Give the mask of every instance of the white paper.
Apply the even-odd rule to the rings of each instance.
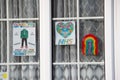
[[[0,72],[0,80],[7,80],[8,78],[7,72]]]
[[[13,23],[13,55],[16,56],[32,56],[36,55],[36,32],[35,34],[36,31],[35,30],[36,24],[34,23]]]
[[[59,21],[61,22],[56,22],[55,25],[55,35],[56,39],[55,44],[58,45],[75,45],[75,40],[76,42],[75,37],[75,22],[73,21]]]

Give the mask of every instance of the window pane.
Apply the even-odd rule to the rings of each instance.
[[[8,76],[7,70],[7,66],[3,65],[5,66],[1,65],[0,68],[0,79],[2,80],[6,80]]]
[[[40,79],[39,72],[39,66],[37,65],[28,65],[30,66],[26,65],[21,66],[19,65],[13,65],[15,66],[10,66],[10,80],[39,80]]]
[[[80,70],[81,74],[80,75],[81,80],[105,80],[105,76],[103,75],[105,75],[104,70],[104,65],[81,65]]]
[[[9,0],[9,17],[12,18],[38,18],[39,12],[39,0]]]
[[[80,20],[80,54],[81,52],[80,57],[80,61],[87,62],[93,62],[91,61],[96,62],[94,61],[99,62],[104,61],[104,21],[102,20]],[[83,45],[82,47],[82,41],[85,35],[87,35],[88,34],[92,34],[97,37],[98,41],[98,55],[96,56],[93,55],[89,56],[84,56],[82,50]]]
[[[7,29],[6,22],[0,22],[0,62],[3,63],[7,61]]]
[[[6,18],[6,0],[0,0],[0,16],[1,20],[2,18]]]
[[[53,67],[53,80],[78,80],[77,76],[78,76],[77,70],[77,66],[75,65],[57,65]]]
[[[77,0],[53,0],[52,3],[53,7],[52,5],[53,9],[53,16],[54,18],[63,17],[76,17],[77,13],[76,11],[77,9],[77,5],[76,4]]]
[[[104,16],[104,0],[79,0],[80,7],[79,11],[80,9],[79,13],[80,17],[84,17],[91,16],[91,17],[94,16]]]

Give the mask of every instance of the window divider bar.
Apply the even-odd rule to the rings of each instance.
[[[78,17],[71,17],[59,18],[52,18],[52,20],[75,20],[80,19],[78,20],[85,19],[104,19],[104,16],[91,17],[82,17],[76,16]]]
[[[3,21],[7,21],[7,19],[0,19],[1,23]]]
[[[99,64],[104,65],[104,62],[62,62],[64,63],[58,62],[59,63],[56,62],[52,64],[55,65],[75,65],[88,64]]]
[[[6,7],[7,17],[6,15],[7,21],[7,72],[8,76],[7,80],[9,80],[9,75],[10,71],[8,70],[10,69],[9,62],[10,62],[9,59],[9,50],[10,52],[9,47],[9,43],[10,39],[9,34],[9,19],[8,21],[9,17],[9,0],[6,0]]]
[[[27,62],[26,63],[24,62],[20,63],[18,62],[16,63],[0,63],[0,67],[2,65],[39,65],[39,62],[29,62],[31,63]]]
[[[25,20],[23,21],[28,20],[26,21],[30,20],[28,21],[33,20],[41,20],[38,18],[10,18],[7,20],[12,21],[16,21]]]
[[[79,39],[79,25],[80,27],[79,21],[80,17],[79,19],[79,0],[77,0],[77,64],[78,70],[77,68],[78,72],[78,80],[80,80],[80,63],[79,65],[80,60],[80,56],[79,52],[80,52]],[[82,17],[81,16],[81,18],[82,18]]]
[[[23,62],[19,63],[9,63],[9,65],[39,65],[39,62],[32,62],[28,63],[30,62],[24,63],[26,62]]]
[[[6,20],[13,21],[22,21],[20,20],[24,21],[27,20],[28,21],[32,21],[41,20],[38,18],[10,18],[6,19],[0,19],[0,21],[8,21]]]

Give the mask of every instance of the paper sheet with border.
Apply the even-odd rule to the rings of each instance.
[[[32,56],[36,55],[36,27],[35,29],[36,25],[35,23],[29,23],[31,22],[25,23],[27,22],[23,23],[13,23],[13,55],[16,56]]]
[[[75,21],[59,21],[55,23],[55,34],[56,40],[55,44],[58,45],[75,45],[75,40],[76,42],[75,37]]]

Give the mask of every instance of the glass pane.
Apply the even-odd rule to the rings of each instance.
[[[55,44],[55,23],[59,21],[55,21],[53,22],[53,26],[52,29],[53,31],[52,31],[52,35],[53,35],[53,43],[52,44],[53,44],[53,62],[76,62],[77,61],[77,47],[76,44],[75,45],[69,45],[67,46],[67,45],[57,45]],[[75,29],[77,25],[76,25],[76,21],[75,21]],[[74,33],[77,34],[77,33]],[[77,30],[77,29],[76,29]],[[77,32],[77,31],[76,32]],[[77,37],[77,36],[76,37]]]
[[[63,17],[76,17],[77,13],[76,9],[77,11],[77,7],[76,3],[77,5],[77,0],[53,0],[52,3],[53,7],[52,5],[53,9],[53,16],[54,18],[58,17],[56,18],[60,17],[58,18]]]
[[[80,73],[81,71],[80,76],[80,80],[105,80],[104,66],[105,65],[81,65],[80,68]]]
[[[104,53],[104,20],[80,20],[80,54],[81,52],[80,57],[80,61],[85,62],[99,62],[104,61],[104,56],[105,58]],[[97,56],[93,55],[87,56],[83,55],[82,48],[83,48],[82,43],[83,38],[87,35],[89,34],[92,34],[97,37],[98,41],[98,55]]]
[[[79,0],[80,7],[79,11],[80,10],[79,14],[81,18],[82,17],[92,16],[90,17],[95,16],[104,16],[104,0]]]
[[[7,66],[0,66],[0,72],[7,72]]]
[[[77,67],[76,65],[55,65],[57,66],[53,66],[53,80],[78,80]]]
[[[104,19],[98,19],[97,18],[98,17],[104,17],[104,0],[52,0],[52,21],[52,48],[53,70],[53,78],[51,79],[58,80],[101,80],[105,80],[105,72],[104,68],[105,64],[104,65],[105,59],[105,44],[104,39],[105,41],[104,30]],[[75,21],[75,38],[76,44],[74,45],[61,45],[61,40],[63,40],[63,43],[67,42],[67,35],[71,29],[68,29],[70,25],[66,24],[67,22],[68,21]],[[76,71],[74,72],[70,72],[72,71],[71,68],[73,65],[75,66],[73,71]],[[72,20],[68,17],[72,17],[76,19]],[[86,17],[90,17],[92,18],[91,19],[83,18]],[[71,74],[73,73],[75,77],[72,77]],[[94,19],[91,17],[93,17],[96,18],[96,19]],[[65,38],[60,38],[61,36]],[[79,27],[79,30],[76,29]],[[78,40],[79,37],[79,42]],[[68,64],[70,65],[65,65]],[[78,70],[77,68],[78,66]]]
[[[0,0],[0,18],[6,18],[6,0]]]
[[[8,79],[13,80],[40,80],[39,71],[39,66],[37,65],[28,65],[30,66],[26,65],[21,66],[19,65],[13,65],[15,66],[10,66],[10,77],[9,75],[10,78]]]
[[[7,80],[8,79],[7,66],[0,66],[0,80]]]
[[[40,42],[40,33],[39,29],[40,31],[39,26],[39,22],[37,21],[12,21],[14,22],[10,22],[10,36],[9,34],[10,38],[10,56],[9,54],[10,58],[10,62],[38,62],[39,60],[39,56],[40,52],[39,48],[40,50],[40,44],[39,46]],[[13,53],[13,45],[12,47],[13,43],[13,23],[35,23],[36,27],[35,26],[36,30],[35,29],[36,33],[36,53],[35,54],[37,55],[29,56],[14,56]]]
[[[3,63],[7,61],[7,31],[6,22],[0,22],[0,63]]]
[[[9,0],[9,17],[12,18],[38,18],[39,12],[39,0]]]

